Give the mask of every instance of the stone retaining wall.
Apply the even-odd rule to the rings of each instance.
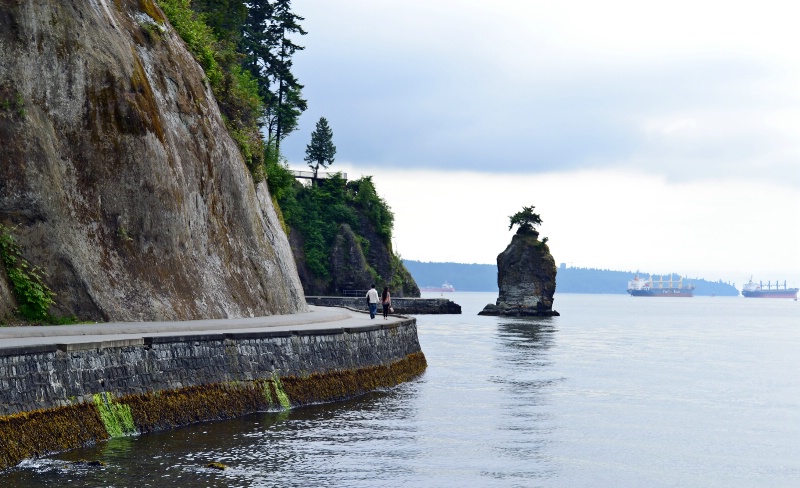
[[[377,388],[393,386],[416,377],[426,369],[426,362],[419,345],[415,318],[363,327],[250,332],[197,335],[154,336],[128,340],[0,348],[0,471],[28,457],[40,456],[117,436],[161,430],[199,421],[228,418],[254,412],[349,398]]]
[[[392,305],[396,314],[409,315],[432,314],[461,314],[461,306],[448,299],[440,298],[435,299],[421,298],[396,298],[392,297]],[[366,299],[362,297],[307,296],[306,300],[309,305],[332,307],[344,307],[359,310],[367,310]],[[379,313],[383,313],[380,304],[378,308]]]
[[[242,333],[146,337],[134,340],[5,348],[0,347],[0,415],[4,415],[70,404],[88,400],[94,393],[111,392],[118,396],[179,388],[196,385],[270,378],[274,372],[280,376],[297,376],[392,363],[420,350],[414,318],[399,323],[358,328],[337,328],[284,332],[248,332]]]

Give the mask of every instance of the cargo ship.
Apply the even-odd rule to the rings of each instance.
[[[750,298],[789,298],[797,300],[798,288],[788,288],[785,280],[781,289],[777,280],[774,286],[769,281],[766,289],[761,282],[757,283],[752,282],[752,276],[748,283],[744,284],[742,291],[742,296]]]
[[[439,287],[424,287],[420,288],[420,291],[425,292],[455,292],[455,288],[447,281]]]
[[[685,286],[682,282],[682,276],[676,283],[672,278],[671,274],[668,281],[663,280],[663,275],[659,277],[658,281],[653,280],[652,275],[647,280],[640,279],[637,274],[633,280],[629,281],[627,291],[631,296],[640,297],[693,297],[694,285],[690,283]]]

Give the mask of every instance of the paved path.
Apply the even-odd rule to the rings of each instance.
[[[341,308],[309,306],[309,312],[296,314],[234,319],[217,319],[159,322],[124,322],[51,326],[0,327],[0,348],[50,344],[71,344],[95,342],[125,341],[144,337],[184,335],[198,335],[243,332],[252,332],[260,330],[278,331],[308,330],[353,327],[365,327],[399,322],[407,319],[403,317],[394,316],[385,321],[380,314],[374,319],[370,319],[368,314]]]

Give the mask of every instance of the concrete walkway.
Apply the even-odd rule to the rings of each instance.
[[[342,308],[309,306],[310,312],[304,313],[248,318],[153,322],[126,322],[49,326],[0,327],[0,348],[10,348],[41,345],[122,342],[140,339],[144,337],[202,335],[228,333],[266,331],[274,332],[321,330],[378,326],[408,321],[407,317],[391,316],[385,321],[381,314],[372,319],[365,313],[361,313]]]

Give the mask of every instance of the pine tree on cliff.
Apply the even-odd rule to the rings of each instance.
[[[509,217],[510,221],[509,230],[511,230],[514,225],[518,225],[517,234],[531,234],[538,237],[539,232],[535,230],[535,227],[542,224],[542,220],[539,214],[534,212],[535,206],[523,206],[522,210]]]
[[[320,167],[325,169],[334,162],[334,157],[336,152],[336,148],[332,141],[333,135],[326,119],[322,116],[317,123],[316,127],[311,136],[311,142],[307,146],[305,160],[314,173],[314,177],[312,181],[316,182],[318,172]]]
[[[273,141],[278,151],[283,139],[296,129],[299,117],[307,107],[307,102],[302,96],[302,86],[292,72],[292,57],[296,51],[305,49],[292,41],[291,35],[306,35],[299,22],[305,19],[291,12],[291,0],[275,0],[248,3],[247,19],[242,28],[240,48],[245,54],[243,64],[257,80],[260,94],[264,101],[263,121],[266,127],[268,140]]]
[[[272,115],[275,121],[275,135],[276,147],[280,150],[280,141],[296,128],[299,116],[307,108],[307,101],[301,97],[301,91],[303,87],[291,71],[292,67],[292,57],[297,50],[301,50],[305,48],[292,42],[289,36],[293,34],[306,35],[299,22],[305,19],[291,12],[291,0],[276,0],[274,4],[272,29],[273,33],[272,37],[278,41],[278,47],[276,59],[269,71],[272,77],[277,83],[274,108]]]

